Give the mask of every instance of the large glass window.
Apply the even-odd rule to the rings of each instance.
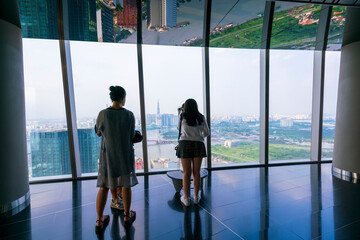
[[[318,26],[321,8],[321,5],[310,4],[304,5],[304,4],[281,2],[276,2],[275,11],[273,19],[272,31],[271,40],[271,48],[282,49],[314,49],[316,40],[316,34]]]
[[[65,109],[59,46],[59,42],[55,40],[23,39],[23,50],[24,68],[25,90],[26,118],[26,122],[29,176],[30,178],[71,174],[71,169],[67,127]]]
[[[339,81],[340,61],[341,53],[339,52],[327,51],[326,54],[325,69],[324,92],[324,102],[323,115],[322,154],[322,159],[332,159],[333,155],[334,140],[335,132],[336,109],[337,103],[338,85]]]
[[[181,46],[202,46],[204,10],[204,1],[188,0],[148,0],[143,2],[142,24],[143,28],[143,43],[148,44],[174,45]]]
[[[197,100],[199,111],[204,114],[203,107],[202,48],[173,47],[167,46],[144,45],[143,50],[145,97],[146,116],[149,164],[149,170],[173,169],[179,167],[179,159],[175,156],[175,152],[174,148],[178,140],[178,134],[177,125],[178,121],[177,110],[189,97]]]
[[[212,154],[212,162],[213,166],[221,166],[233,164],[259,163],[259,97],[260,50],[210,48],[210,84],[211,90],[210,94],[211,112]]]
[[[136,45],[124,44],[76,42],[74,40],[71,44],[71,51],[77,118],[80,155],[82,173],[95,173],[98,169],[98,161],[100,153],[100,138],[95,135],[94,127],[98,114],[101,110],[111,106],[112,103],[109,96],[109,87],[117,85],[124,87],[127,94],[125,107],[134,113],[136,120],[136,129],[140,129],[140,111],[138,83],[138,77]],[[143,166],[142,147],[141,143],[134,144],[135,152],[136,171],[142,170]]]
[[[212,0],[212,8],[210,32],[210,47],[237,48],[260,48],[261,42],[265,0],[226,1],[222,0]]]
[[[313,61],[314,55],[313,51],[287,50],[272,50],[270,53],[270,84],[269,97],[270,105],[269,128],[269,161],[280,160],[310,160],[311,131],[312,92],[313,68]]]
[[[71,41],[71,55],[81,164],[82,173],[97,173],[101,138],[96,136],[93,129],[99,111],[111,105],[108,86],[115,85],[123,86],[127,92],[126,108],[135,113],[137,129],[141,129],[139,96],[137,52],[136,45],[127,43],[137,43],[137,11],[136,0],[64,0],[65,30],[65,36],[72,40],[80,40],[85,42]],[[199,109],[203,114],[203,49],[196,46],[203,46],[204,1],[178,0],[142,0],[142,10],[143,60],[149,169],[153,171],[178,168],[179,162],[175,155],[174,147],[177,143],[178,132],[176,128],[178,120],[177,109],[188,98],[194,98],[198,103]],[[259,81],[260,63],[259,59],[265,0],[252,0],[234,1],[212,0],[210,29],[210,91],[212,138],[212,165],[216,166],[259,163]],[[321,9],[321,5],[276,1],[272,28],[270,60],[270,100],[269,161],[309,160],[311,139],[311,111],[313,68],[313,51],[299,51],[314,49]],[[57,3],[18,0],[24,39],[24,62],[29,174],[34,177],[71,174],[70,159],[59,49],[59,41],[38,39],[58,39]],[[322,151],[322,159],[331,159],[333,152],[336,106],[340,59],[340,53],[330,51],[341,49],[347,7],[334,6],[331,15],[326,56]],[[136,170],[143,171],[142,143],[135,146]],[[189,49],[183,46],[195,46]]]

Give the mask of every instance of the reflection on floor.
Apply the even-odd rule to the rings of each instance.
[[[347,182],[331,176],[331,164],[303,165],[290,166],[213,171],[204,182],[201,202],[199,206],[192,205],[186,209],[181,205],[179,198],[166,175],[139,176],[139,185],[133,188],[133,200],[132,209],[137,210],[137,220],[128,232],[124,231],[122,216],[120,212],[110,210],[108,201],[105,211],[112,218],[102,238],[107,239],[297,239],[360,239],[360,185]],[[97,191],[95,179],[85,181],[31,185],[31,206],[19,214],[0,222],[0,239],[97,239],[94,229],[96,217],[95,200]]]

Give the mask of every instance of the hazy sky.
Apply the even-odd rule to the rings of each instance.
[[[140,111],[139,104],[138,75],[136,45],[132,44],[122,44],[83,42],[71,42],[71,49],[77,118],[90,117],[96,118],[99,111],[111,104],[108,87],[112,85],[121,85],[127,90],[127,98],[126,107],[138,115]],[[146,113],[156,113],[157,102],[159,99],[161,113],[171,113],[176,114],[176,110],[188,97],[198,100],[199,108],[203,113],[202,66],[202,49],[193,47],[179,47],[148,45],[143,45],[143,58]],[[213,115],[259,115],[259,92],[260,50],[211,48],[210,53],[211,109]],[[64,101],[58,40],[23,39],[24,55],[24,68],[26,92],[26,111],[28,119],[49,118],[65,118]],[[313,51],[295,50],[270,50],[270,114],[311,114]],[[334,114],[336,110],[337,85],[339,73],[340,52],[328,52],[326,64],[325,97],[324,112]]]

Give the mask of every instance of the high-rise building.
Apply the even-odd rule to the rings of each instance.
[[[175,126],[177,125],[178,117],[177,115],[171,114],[162,114],[161,117],[161,126]]]
[[[58,39],[57,14],[57,2],[53,0],[45,0],[41,1],[35,0],[18,0],[20,13],[21,25],[24,38],[33,38],[54,39]]]
[[[71,169],[69,149],[68,139],[68,135],[67,131],[63,130],[58,131],[30,132],[31,155],[32,163],[32,176],[35,177],[61,175],[71,174]]]
[[[151,125],[156,123],[156,114],[146,114],[146,123],[147,125]]]
[[[161,6],[162,1],[160,0],[151,0],[150,3],[150,23],[151,27],[158,27],[162,26],[161,21],[161,14],[162,4]]]
[[[70,40],[94,41],[98,40],[97,32],[96,19],[96,4],[95,0],[77,0],[75,1],[71,0],[67,0],[68,8],[68,19],[69,27],[68,25],[69,32],[69,36]]]
[[[124,0],[123,3],[123,8],[124,9],[117,11],[117,20],[116,24],[118,27],[131,28],[135,28],[137,25],[137,13],[136,0]]]
[[[70,156],[69,151],[68,132],[65,130],[60,130],[56,131],[32,132],[30,134],[31,155],[32,165],[32,176],[35,177],[71,174]],[[98,161],[100,153],[100,145],[101,139],[97,136],[92,128],[88,128],[86,129],[78,129],[79,148],[81,164],[81,169],[83,173],[87,173],[96,172],[98,168]]]
[[[164,126],[170,126],[170,117],[168,115],[170,114],[163,114],[161,117],[161,125]]]
[[[157,102],[157,115],[160,115],[160,110],[159,99]]]
[[[283,127],[292,127],[293,125],[293,120],[289,118],[285,118],[287,119],[281,119],[280,122],[280,126]]]
[[[102,3],[100,1],[99,4],[101,8],[97,10],[96,14],[97,26],[97,31],[98,41],[101,42],[114,42],[114,22],[113,20],[114,10]]]
[[[162,0],[162,25],[168,27],[176,27],[176,16],[177,18],[176,11],[176,5],[177,1],[175,0]]]
[[[101,138],[96,135],[94,129],[92,128],[88,128],[84,129],[78,129],[79,149],[80,154],[81,166],[82,173],[90,173],[97,172],[98,170],[98,162],[100,154],[100,150]]]
[[[159,99],[157,102],[157,109],[156,120],[156,124],[157,126],[161,126],[162,122],[160,111]]]
[[[177,18],[176,5],[177,1],[175,0],[152,0],[150,4],[150,21],[151,27],[175,27]]]

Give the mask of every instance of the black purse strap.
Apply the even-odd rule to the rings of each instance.
[[[182,112],[180,115],[180,124],[179,128],[178,141],[178,143],[181,135],[182,118],[183,120]]]

